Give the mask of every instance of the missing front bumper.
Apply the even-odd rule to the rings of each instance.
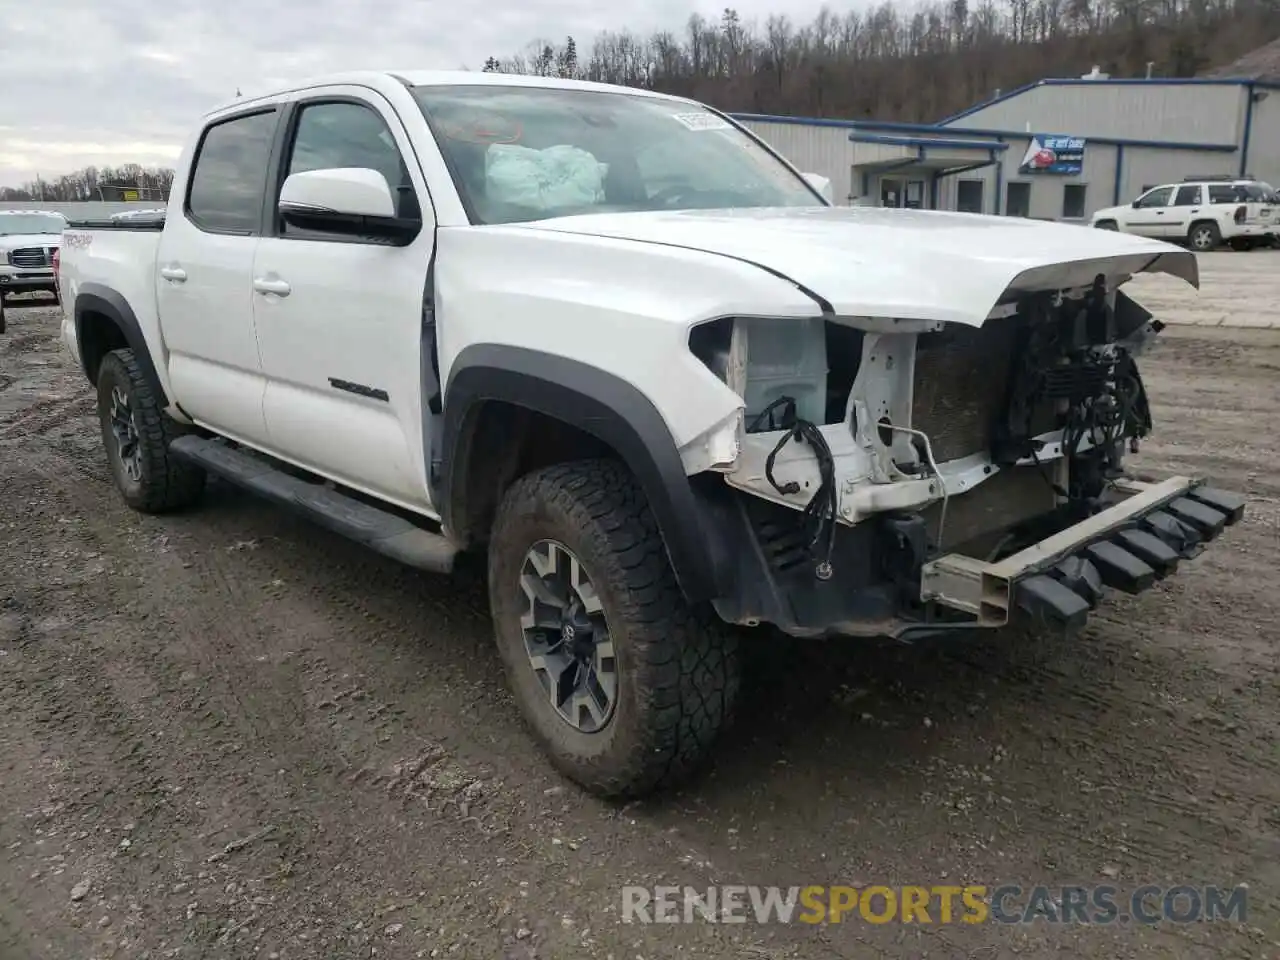
[[[1226,527],[1236,523],[1243,514],[1245,499],[1185,477],[1175,477],[1153,485],[1128,480],[1115,491],[1125,499],[1003,560],[991,563],[954,553],[926,563],[921,573],[921,599],[974,616],[977,626],[998,627],[1020,620],[1071,630],[1082,625],[1106,586],[1136,595],[1175,570],[1179,560],[1193,558]]]

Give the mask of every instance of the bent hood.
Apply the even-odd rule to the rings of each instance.
[[[1111,288],[1144,271],[1169,273],[1199,287],[1195,255],[1169,244],[1117,232],[1027,219],[942,212],[829,207],[593,214],[524,223],[527,228],[678,246],[752,262],[799,285],[827,311],[842,316],[870,316],[957,322],[980,327],[997,304],[1020,292],[1084,287],[1102,273]]]

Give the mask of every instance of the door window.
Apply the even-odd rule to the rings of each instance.
[[[213,124],[205,131],[195,157],[186,200],[186,215],[198,228],[207,232],[255,235],[260,226],[271,144],[275,132],[277,117],[275,109],[238,117]]]
[[[409,218],[420,218],[420,208],[406,165],[391,133],[382,117],[370,107],[347,101],[309,103],[300,109],[286,175],[321,169],[358,167],[372,169],[382,174],[397,201],[397,216]],[[317,232],[288,225],[280,221],[278,227],[281,235],[315,237]]]
[[[1177,190],[1173,202],[1173,206],[1193,206],[1200,203],[1201,191],[1201,185],[1182,185]]]
[[[1142,208],[1163,207],[1168,205],[1171,196],[1174,188],[1166,186],[1154,189],[1140,197],[1135,203],[1135,207]]]

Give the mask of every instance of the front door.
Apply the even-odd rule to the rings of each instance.
[[[1174,192],[1173,186],[1161,186],[1149,191],[1134,201],[1129,211],[1122,211],[1122,217],[1127,232],[1149,237],[1163,237],[1169,234],[1167,225],[1170,219],[1169,204]]]
[[[409,139],[393,110],[360,88],[337,87],[312,93],[294,105],[281,177],[313,169],[360,167],[380,171],[401,203],[400,215],[422,214],[423,229],[407,247],[300,230],[276,220],[260,243],[254,260],[252,297],[264,372],[267,378],[264,410],[273,452],[319,473],[412,509],[430,509],[424,451],[422,339],[423,295],[434,243],[434,223],[428,194],[412,155]],[[271,202],[276,204],[280,185],[276,183]]]
[[[880,205],[884,207],[907,209],[921,209],[925,207],[925,184],[923,180],[898,177],[880,177]]]
[[[262,407],[264,383],[249,291],[254,258],[260,241],[261,214],[271,146],[281,111],[273,106],[218,121],[206,130],[194,157],[188,195],[183,209],[171,211],[161,234],[156,266],[157,311],[163,319],[169,376],[185,412],[199,422],[244,442],[261,446],[267,439]]]

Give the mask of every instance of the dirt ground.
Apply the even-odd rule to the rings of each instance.
[[[0,959],[123,958],[643,958],[1094,957],[1280,957],[1280,672],[1277,668],[1280,546],[1280,334],[1170,329],[1144,365],[1159,432],[1135,461],[1146,472],[1193,471],[1250,495],[1250,513],[1203,556],[1140,598],[1111,596],[1072,644],[1014,635],[907,647],[862,642],[800,643],[755,636],[743,713],[707,775],[673,797],[623,808],[597,802],[548,771],[527,736],[501,680],[479,582],[418,575],[221,485],[196,512],[158,520],[126,510],[109,481],[88,388],[61,352],[54,309],[10,307],[0,365]],[[1247,921],[1155,926],[778,924],[621,924],[623,884],[965,884],[1250,884]]]
[[[1246,253],[1220,251],[1198,255],[1201,285],[1198,292],[1191,291],[1183,281],[1164,275],[1145,275],[1135,278],[1127,287],[1142,304],[1158,316],[1175,318],[1181,324],[1217,326],[1223,323],[1252,328],[1280,329],[1280,254],[1270,249],[1260,249]]]

